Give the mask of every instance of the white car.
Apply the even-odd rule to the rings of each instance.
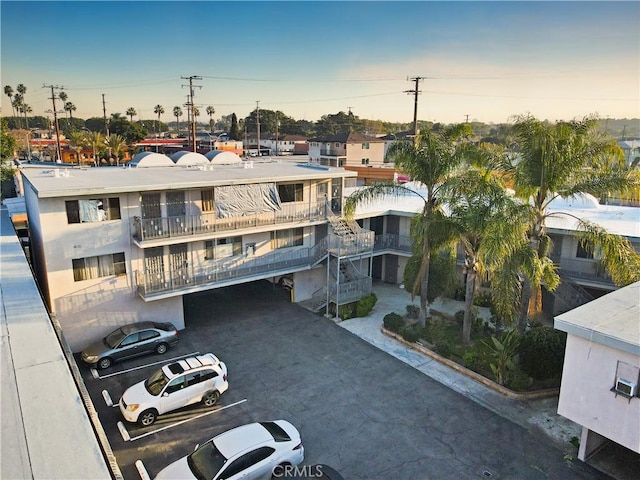
[[[284,420],[270,421],[243,425],[222,433],[198,447],[193,453],[178,460],[164,468],[154,480],[185,479],[207,480],[268,479],[273,477],[284,476],[287,469],[300,464],[304,459],[304,450],[298,430],[290,423]]]
[[[211,353],[188,358],[166,365],[157,371],[149,378],[132,386],[125,391],[119,402],[119,408],[124,418],[129,422],[137,422],[143,426],[148,426],[153,424],[159,415],[196,403],[201,402],[208,407],[216,404],[220,395],[228,389],[227,374],[227,366]]]

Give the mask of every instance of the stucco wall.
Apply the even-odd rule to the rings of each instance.
[[[572,335],[568,335],[558,410],[559,414],[603,436],[640,454],[640,397],[629,399],[609,391],[614,385],[619,361],[640,368],[640,357]]]

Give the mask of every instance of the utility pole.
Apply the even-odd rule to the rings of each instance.
[[[55,101],[56,97],[54,90],[61,90],[65,87],[60,86],[48,85],[43,85],[43,88],[51,88],[51,99],[53,103],[53,108],[54,122],[56,138],[56,152],[57,156],[56,163],[62,163],[62,159],[61,152],[59,135],[59,126],[56,107]]]
[[[259,109],[259,105],[260,101],[256,101],[256,105],[257,105],[256,109],[256,113],[257,133],[257,139],[258,157],[260,157],[260,124]]]
[[[103,115],[105,131],[106,136],[110,135],[109,131],[109,127],[107,118],[106,111],[105,94],[102,94],[103,111]]]
[[[196,142],[196,128],[194,110],[195,105],[194,102],[194,87],[203,88],[199,85],[194,85],[193,82],[195,80],[202,80],[202,76],[190,76],[188,77],[181,77],[182,79],[189,80],[189,89],[190,93],[189,97],[190,101],[185,105],[188,106],[188,114],[190,113],[191,120],[190,127],[190,133],[189,142],[192,147],[192,151],[195,152],[197,151]],[[182,85],[183,87],[188,85]]]
[[[410,79],[411,81],[415,82],[415,86],[413,90],[408,90],[403,93],[414,94],[414,118],[413,122],[414,126],[413,128],[414,140],[414,144],[417,140],[418,134],[417,116],[418,106],[418,96],[421,92],[419,90],[419,82],[425,78],[417,76]]]
[[[279,125],[278,118],[278,113],[276,110],[275,114],[276,118],[276,127],[275,146],[275,154],[277,157],[278,153],[278,129]]]
[[[626,131],[627,125],[625,125],[627,124],[623,125],[623,131],[621,140],[625,140],[626,136]]]
[[[469,123],[468,118],[469,120],[469,114],[466,114],[465,117],[465,123],[469,124],[467,123]]]

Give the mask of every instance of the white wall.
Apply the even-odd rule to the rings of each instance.
[[[326,285],[326,266],[322,265],[309,270],[298,272],[294,274],[294,291],[293,302],[300,302],[311,298],[315,292]]]
[[[640,454],[640,397],[628,399],[609,391],[614,385],[618,360],[640,368],[640,357],[572,335],[568,334],[558,409],[559,414],[603,436]]]

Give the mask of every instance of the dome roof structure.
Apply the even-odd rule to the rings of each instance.
[[[232,152],[228,151],[215,150],[211,150],[204,155],[209,160],[211,164],[216,164],[220,165],[225,164],[231,164],[242,163],[242,159],[236,154]]]
[[[176,165],[181,166],[210,165],[209,159],[202,154],[196,152],[184,151],[179,151],[171,155],[171,159]]]
[[[141,152],[133,157],[133,159],[127,164],[131,167],[144,168],[160,167],[175,166],[174,162],[170,158],[163,154],[152,152]]]

